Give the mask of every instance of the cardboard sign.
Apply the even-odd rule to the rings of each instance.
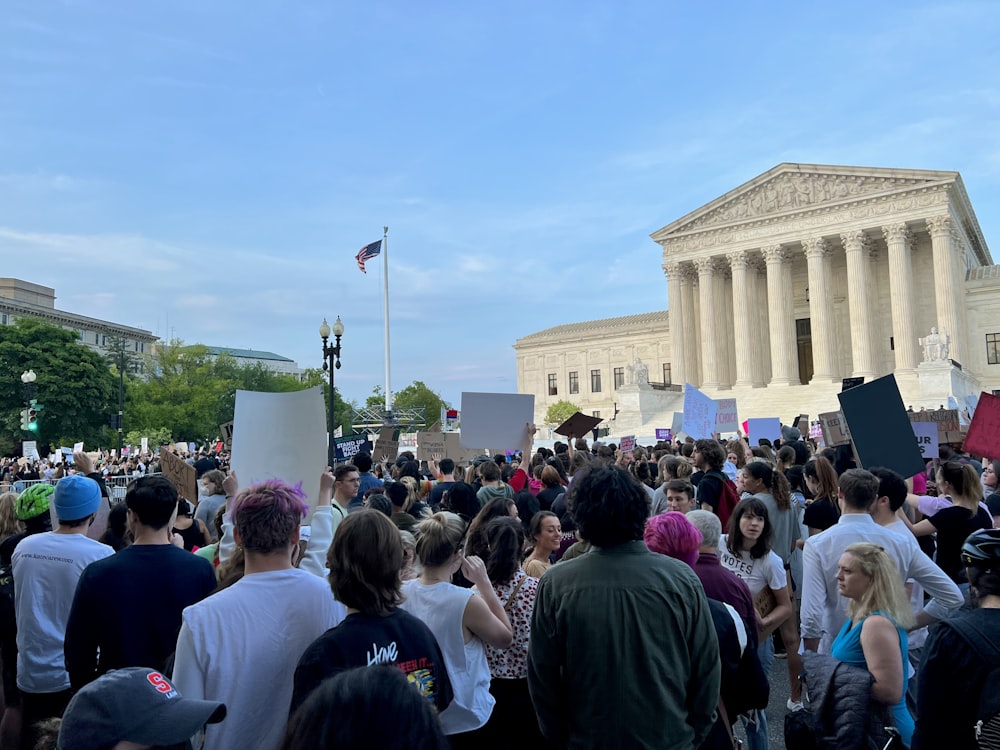
[[[619,449],[626,457],[631,458],[632,454],[635,449],[636,443],[635,435],[630,435],[628,436],[623,436],[619,442]]]
[[[560,425],[554,429],[555,434],[568,437],[583,437],[587,435],[604,420],[600,418],[586,415],[578,411]]]
[[[452,432],[448,433],[438,432],[417,432],[417,460],[430,460],[435,456],[450,458],[458,464],[469,464],[474,457],[485,452],[482,448],[467,448],[462,445],[460,433]]]
[[[850,431],[842,412],[838,411],[819,414],[819,422],[824,444],[828,447],[833,447],[850,444],[851,440]]]
[[[925,463],[913,431],[894,376],[890,374],[838,394],[838,398],[845,418],[850,427],[851,438],[862,466],[880,466],[891,469],[907,478],[924,470]]]
[[[739,424],[737,414],[737,404],[735,398],[729,398],[716,400],[718,407],[716,417],[716,422],[715,431],[719,433],[736,433],[739,429]]]
[[[453,432],[449,433],[445,433],[445,455],[449,458],[455,461],[457,465],[469,465],[477,455],[481,455],[484,451],[480,449],[470,448],[465,448],[461,443],[461,437],[459,433]]]
[[[810,425],[808,415],[799,415],[794,424],[794,425],[799,431],[802,436],[806,436],[808,434]]]
[[[933,422],[937,424],[938,430],[938,443],[952,443],[957,444],[962,441],[961,427],[958,409],[941,409],[939,410],[928,410],[917,412],[908,412],[908,416],[911,422]]]
[[[142,454],[148,453],[148,437],[142,437],[140,441],[140,446]]]
[[[655,428],[655,439],[658,441],[672,441],[672,434],[670,429],[666,428]]]
[[[925,460],[930,460],[938,457],[939,442],[938,437],[938,428],[933,422],[911,422],[911,426],[917,439],[918,445]]]
[[[387,458],[393,461],[396,459],[399,453],[399,430],[389,427],[381,428],[375,444],[373,456],[379,461],[383,458]]]
[[[195,503],[198,499],[197,473],[195,468],[169,451],[161,451],[160,460],[161,471],[166,478],[173,483],[179,495]]]
[[[235,421],[230,421],[220,425],[219,427],[223,440],[225,448],[230,450],[232,447],[232,440]]]
[[[492,445],[504,449],[518,449],[525,444],[527,436],[527,425],[533,423],[534,407],[534,394],[485,393],[462,392],[462,417],[461,444],[467,448],[476,448]]]
[[[337,462],[349,462],[357,454],[361,452],[367,453],[371,456],[372,446],[366,434],[353,434],[347,436],[334,438],[336,456]]]
[[[37,448],[37,441],[22,441],[22,454],[24,457],[33,459],[37,461],[40,457]]]
[[[1000,459],[1000,396],[996,396],[983,392],[980,397],[963,445],[963,450],[971,454],[991,459]]]
[[[684,390],[683,415],[683,431],[693,438],[697,439],[714,437],[718,403],[690,384],[685,384]]]
[[[773,418],[752,418],[748,420],[748,438],[751,446],[759,445],[759,439],[766,439],[772,442],[781,438],[781,429],[780,418],[775,417]]]

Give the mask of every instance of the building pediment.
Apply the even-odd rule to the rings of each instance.
[[[959,178],[958,172],[829,166],[784,163],[774,168],[655,232],[651,237],[659,242],[674,236],[707,229],[741,224],[844,204],[861,199],[896,193],[927,185],[946,184]]]

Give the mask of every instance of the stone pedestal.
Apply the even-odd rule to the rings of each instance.
[[[977,397],[982,393],[980,383],[971,373],[954,365],[951,361],[937,361],[933,362],[921,362],[916,369],[921,398],[925,401],[922,405],[932,408],[942,405],[946,408],[959,408],[960,411],[966,407],[966,400],[968,396]],[[954,398],[958,403],[949,405],[949,398]]]
[[[647,383],[621,385],[617,390],[618,406],[618,413],[611,425],[613,435],[644,434],[644,423],[659,414],[683,410],[683,392],[655,389]],[[658,427],[671,427],[668,423],[654,425]],[[651,429],[645,428],[646,432],[652,433]]]

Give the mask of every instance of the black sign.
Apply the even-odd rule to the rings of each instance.
[[[842,392],[846,391],[852,388],[862,385],[864,382],[864,377],[850,377],[842,379]]]
[[[334,438],[337,461],[350,461],[357,453],[361,452],[372,453],[372,445],[369,441],[367,435],[361,434],[355,434],[338,438]]]

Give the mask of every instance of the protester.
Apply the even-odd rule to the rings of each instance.
[[[874,677],[871,689],[871,699],[892,707],[894,725],[906,746],[910,745],[915,724],[906,706],[905,696],[907,636],[905,631],[914,622],[907,597],[895,565],[883,549],[874,544],[862,542],[849,545],[838,561],[837,585],[839,593],[850,600],[849,617],[831,646],[831,655],[842,662],[867,669]]]
[[[817,534],[836,524],[840,516],[837,477],[832,465],[825,457],[819,456],[805,464],[803,469],[806,484],[813,498],[806,507],[802,521],[808,527],[809,537]],[[800,547],[804,547],[804,539],[799,539]]]
[[[686,518],[699,532],[702,538],[697,559],[692,567],[701,582],[708,597],[728,604],[734,608],[743,620],[746,629],[756,647],[758,640],[758,621],[753,605],[753,596],[744,580],[721,564],[718,549],[722,533],[721,523],[717,516],[709,511],[697,509],[686,514]]]
[[[560,549],[562,538],[562,530],[559,518],[553,512],[541,510],[531,520],[528,539],[532,545],[531,551],[521,567],[527,575],[538,578],[551,567],[551,556]]]
[[[69,703],[61,722],[58,744],[59,750],[126,750],[130,748],[175,746],[186,742],[188,738],[199,733],[206,724],[217,724],[226,717],[226,706],[221,703],[183,697],[172,683],[160,672],[148,668],[136,667],[111,671],[79,690]]]
[[[352,462],[356,467],[359,473],[359,484],[356,495],[349,501],[348,506],[349,513],[361,509],[364,505],[364,499],[369,490],[376,488],[380,489],[384,487],[383,481],[374,476],[371,471],[373,464],[372,458],[368,453],[360,452],[352,458]]]
[[[700,439],[695,442],[691,460],[698,472],[692,476],[691,481],[696,487],[696,498],[700,508],[714,512],[719,516],[724,527],[728,526],[729,519],[737,500],[734,482],[722,472],[726,455],[720,443],[712,439]]]
[[[14,492],[5,492],[0,495],[0,542],[10,537],[21,533],[25,530],[23,521],[18,518],[16,504],[17,504],[18,494]]]
[[[31,747],[31,724],[42,719],[61,716],[71,696],[69,676],[65,668],[64,645],[66,626],[78,580],[88,564],[114,554],[113,549],[85,536],[102,502],[99,486],[95,481],[80,474],[61,479],[51,496],[59,525],[55,531],[28,536],[17,545],[12,560],[17,625],[17,686],[20,692],[23,724],[27,731],[22,733],[22,746]]]
[[[194,509],[189,501],[182,497],[178,497],[176,505],[176,513],[173,524],[172,533],[180,537],[183,543],[183,547],[186,551],[191,552],[199,548],[206,546],[211,543],[211,535],[204,522],[194,519]]]
[[[213,526],[213,521],[219,509],[225,505],[226,495],[224,486],[225,474],[217,469],[213,469],[208,471],[199,478],[200,496],[194,517],[196,522],[199,522],[209,529],[212,544],[219,542],[219,537]]]
[[[302,653],[316,638],[343,619],[343,610],[320,577],[291,565],[299,540],[299,526],[309,507],[301,491],[278,480],[271,480],[246,488],[234,499],[231,513],[235,526],[235,543],[244,549],[246,573],[237,583],[184,610],[183,622],[177,643],[173,680],[184,696],[222,701],[229,708],[229,721],[207,728],[204,750],[252,747],[262,750],[274,750],[281,742],[292,694],[294,668]]]
[[[512,644],[513,634],[508,617],[491,584],[483,561],[477,556],[465,556],[463,548],[466,525],[455,513],[439,512],[418,524],[417,552],[423,570],[419,578],[403,583],[403,608],[426,623],[437,639],[443,653],[454,695],[453,703],[440,716],[442,729],[450,738],[453,748],[478,747],[475,731],[486,724],[495,702],[489,692],[490,672],[485,653],[485,644],[505,649]],[[452,577],[458,570],[477,587],[477,592],[451,584]]]
[[[582,537],[592,543],[593,551],[552,567],[540,580],[531,626],[528,675],[530,692],[544,737],[559,748],[655,747],[667,750],[688,750],[701,744],[711,728],[719,695],[720,671],[718,644],[703,588],[691,569],[678,561],[650,552],[642,541],[648,506],[646,492],[624,469],[599,464],[575,476],[569,491],[569,505]]]
[[[217,582],[212,564],[171,544],[170,526],[178,505],[178,494],[173,484],[162,475],[151,475],[134,480],[127,491],[125,503],[134,540],[131,545],[114,555],[89,565],[80,576],[66,628],[64,654],[72,688],[75,692],[109,670],[145,666],[164,671],[175,648],[183,609],[203,599],[213,591]]]

